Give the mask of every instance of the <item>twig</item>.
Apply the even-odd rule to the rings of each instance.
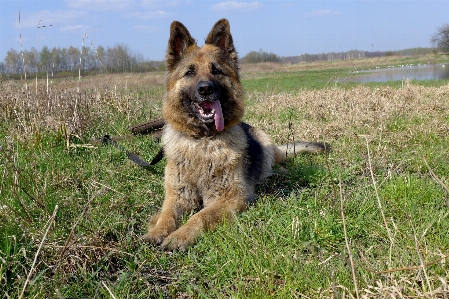
[[[447,254],[439,258],[434,260],[426,263],[422,265],[422,264],[418,266],[414,266],[398,268],[375,272],[375,274],[386,274],[395,272],[404,271],[416,270],[421,269],[421,268],[430,266],[447,258],[449,258],[449,254]]]
[[[44,242],[46,238],[52,223],[55,219],[58,208],[58,205],[56,205],[53,213],[50,219],[49,220],[48,226],[45,232],[37,251],[34,258],[31,268],[29,272],[26,280],[20,295],[19,298],[20,299],[21,299],[28,284],[31,278],[39,254]]]
[[[346,247],[348,252],[350,264],[351,266],[351,270],[353,282],[356,294],[356,297],[359,298],[356,275],[355,270],[352,254],[349,244],[347,233],[345,217],[344,212],[343,198],[342,189],[342,184],[341,177],[339,177],[340,198],[340,210],[342,221],[344,233]]]
[[[340,255],[338,254],[340,253],[335,253],[331,255],[323,261],[319,262],[318,265],[320,266],[326,263],[330,260],[336,256]]]
[[[334,201],[338,200],[337,199],[337,194],[335,186],[335,182],[334,182],[330,166],[329,161],[329,153],[327,150],[325,153],[326,157],[325,162],[326,166],[329,176],[331,183],[331,185],[333,193]]]
[[[117,299],[116,298],[109,288],[108,287],[104,281],[101,282],[106,289],[109,293],[113,299]]]
[[[443,188],[447,193],[449,196],[449,187],[444,184],[439,178],[432,170],[427,161],[426,156],[423,156],[423,160],[431,175]],[[448,209],[449,207],[449,200],[448,198],[447,203]]]
[[[422,268],[429,290],[430,291],[432,291],[430,283],[428,276],[426,272],[426,267],[425,267],[423,259],[419,249],[419,244],[416,236],[416,232],[411,219],[411,214],[409,217],[410,223],[413,233],[416,250],[420,261],[420,264]]]
[[[388,226],[382,206],[378,192],[374,175],[371,162],[370,152],[368,140],[367,136],[364,136],[366,141],[368,160],[369,168],[372,181],[375,192],[378,205],[387,233],[391,243],[393,243],[393,239],[391,235],[391,232]]]
[[[126,195],[106,185],[101,183],[94,180],[92,180],[92,183],[103,187],[110,191],[112,191],[116,193],[122,195]]]

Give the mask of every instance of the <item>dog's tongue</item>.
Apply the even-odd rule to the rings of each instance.
[[[221,106],[219,101],[215,101],[211,102],[207,102],[207,108],[212,109],[214,109],[215,113],[214,114],[215,126],[217,131],[222,131],[224,128],[224,120]]]
[[[224,128],[224,120],[221,106],[219,101],[214,101],[216,102],[212,102],[212,106],[211,108],[215,110],[214,118],[215,122],[215,126],[217,131],[222,131]]]

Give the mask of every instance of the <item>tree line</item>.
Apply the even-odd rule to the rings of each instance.
[[[13,74],[44,72],[53,74],[61,72],[73,72],[79,69],[85,71],[126,72],[144,72],[164,69],[164,61],[149,61],[144,59],[143,54],[132,52],[126,44],[117,44],[116,46],[105,48],[101,46],[94,48],[84,46],[80,49],[71,46],[67,48],[54,47],[51,51],[46,45],[39,51],[35,48],[21,52],[11,49],[7,52],[4,62],[0,62],[0,73]],[[423,55],[436,52],[449,53],[449,24],[445,24],[438,28],[436,33],[431,37],[430,41],[435,48],[417,48],[398,51],[374,52],[355,50],[344,52],[334,52],[318,54],[303,54],[298,56],[280,57],[273,53],[268,53],[262,50],[249,52],[239,60],[243,63],[280,62],[291,63],[341,60],[399,55]]]
[[[43,72],[47,72],[54,75],[60,72],[74,72],[80,69],[83,71],[100,72],[102,71],[111,73],[120,72],[146,72],[164,69],[163,62],[159,61],[149,61],[144,59],[143,54],[132,52],[126,44],[118,44],[113,47],[109,47],[105,48],[101,46],[97,48],[92,48],[85,46],[79,49],[72,46],[65,48],[55,47],[51,49],[45,46],[39,51],[35,48],[21,52],[11,48],[7,53],[4,62],[0,62],[0,73],[15,74]]]

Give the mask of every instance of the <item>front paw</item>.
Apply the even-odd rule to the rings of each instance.
[[[178,230],[172,233],[167,237],[162,242],[161,246],[168,250],[172,251],[177,249],[181,250],[185,250],[188,246],[189,247],[195,243],[196,236],[195,235],[190,233],[186,233],[184,229],[178,229]]]
[[[160,245],[169,234],[169,232],[165,229],[163,229],[159,227],[154,227],[148,231],[148,233],[143,236],[142,239],[149,242],[153,244]]]

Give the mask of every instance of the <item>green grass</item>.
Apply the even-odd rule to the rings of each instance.
[[[268,73],[261,78],[247,79],[243,79],[243,86],[247,92],[265,90],[276,92],[284,91],[285,92],[296,91],[300,88],[322,88],[332,84],[331,81],[347,77],[347,70],[343,69],[326,69],[324,70],[298,71],[290,72],[276,72]]]
[[[49,97],[45,93],[22,95],[19,86],[0,85],[0,287],[6,299],[19,297],[49,223],[51,227],[39,254],[23,298],[112,298],[158,298],[354,298],[356,292],[350,268],[355,268],[358,293],[369,298],[425,296],[448,294],[449,202],[444,187],[430,174],[423,157],[443,184],[448,185],[449,161],[447,131],[449,124],[447,83],[418,82],[403,88],[397,84],[369,85],[371,92],[358,86],[327,83],[344,75],[344,71],[332,69],[300,72],[274,72],[243,77],[248,96],[245,120],[259,126],[280,140],[289,140],[293,131],[301,138],[317,139],[323,134],[334,149],[330,155],[300,156],[276,168],[272,177],[257,188],[258,201],[245,212],[200,237],[197,244],[184,252],[168,252],[140,241],[151,215],[158,211],[164,198],[163,181],[165,160],[149,170],[142,169],[132,163],[123,152],[112,146],[91,145],[89,141],[105,134],[126,135],[129,126],[160,116],[161,85],[149,86],[137,85],[119,86],[117,96],[104,91],[99,100],[88,96],[95,93],[93,86],[107,86],[107,82],[92,81],[86,83],[85,92],[75,108],[76,93],[66,99],[62,91]],[[145,135],[119,142],[126,148],[149,162],[161,146]],[[381,93],[385,98],[385,105],[356,107],[364,101],[381,101]],[[343,202],[347,237],[346,241],[339,201]],[[362,113],[345,112],[351,104]],[[53,107],[65,107],[50,111],[47,104],[50,97]],[[54,222],[49,221],[57,204],[58,210]],[[308,109],[300,108],[301,101],[309,101]],[[300,97],[309,91],[310,99]],[[354,261],[353,267],[349,260],[349,253]],[[32,110],[27,103],[36,103]]]

